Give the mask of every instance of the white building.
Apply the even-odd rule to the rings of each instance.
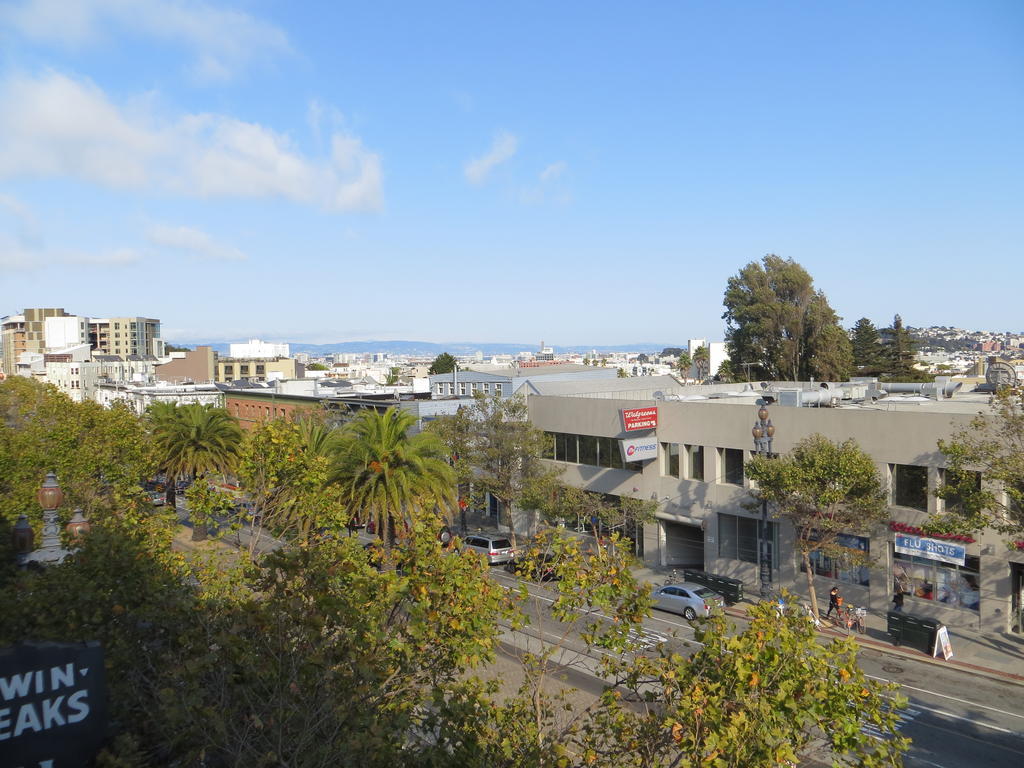
[[[229,357],[247,359],[289,357],[289,343],[271,343],[262,341],[258,339],[251,339],[245,343],[231,343]]]
[[[62,317],[47,317],[44,321],[44,345],[46,350],[63,349],[89,343],[89,318],[78,316],[64,316]]]
[[[95,400],[106,408],[119,401],[127,403],[137,414],[142,415],[150,405],[156,402],[168,402],[178,405],[196,404],[223,407],[224,396],[214,383],[178,385],[160,383],[150,386],[143,386],[107,381],[101,381],[96,385]]]

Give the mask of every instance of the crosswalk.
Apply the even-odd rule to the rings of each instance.
[[[897,730],[901,729],[904,725],[914,720],[917,716],[921,714],[921,711],[913,708],[906,708],[897,713]],[[861,732],[874,738],[881,740],[887,737],[873,724],[865,724],[861,726]]]
[[[634,630],[629,631],[629,642],[631,647],[635,650],[639,651],[648,650],[662,643],[668,642],[669,638],[658,633],[646,630]]]

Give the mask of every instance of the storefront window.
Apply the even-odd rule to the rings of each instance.
[[[844,562],[844,558],[834,558],[825,555],[821,552],[816,550],[810,553],[810,560],[815,574],[824,577],[846,583],[864,586],[869,586],[870,580],[870,571],[867,565],[848,561]],[[869,539],[865,537],[844,534],[840,534],[837,538],[836,542],[839,546],[850,550],[851,560],[855,558],[865,558],[869,553]]]
[[[755,519],[720,513],[718,519],[719,557],[753,563],[757,563],[759,521]],[[768,522],[768,537],[771,552],[777,551],[777,525],[772,522]]]
[[[661,443],[663,462],[663,475],[678,478],[680,475],[679,451],[680,445],[672,443]]]
[[[952,606],[978,611],[980,604],[979,558],[968,556],[963,566],[940,562],[916,556],[894,553],[893,575],[895,588],[912,597],[925,600],[932,600]]]

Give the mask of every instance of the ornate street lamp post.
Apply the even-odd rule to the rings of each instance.
[[[42,543],[40,548],[33,550],[34,534],[25,514],[20,516],[12,532],[12,539],[18,564],[23,567],[33,564],[42,566],[61,562],[72,552],[61,547],[58,518],[58,510],[63,502],[63,493],[58,483],[56,475],[51,470],[36,495],[42,509]],[[72,541],[77,542],[89,531],[90,526],[80,510],[76,510],[66,529]]]
[[[762,498],[761,518],[759,524],[759,537],[758,557],[760,576],[760,595],[762,600],[770,600],[772,596],[772,577],[771,573],[772,565],[772,555],[768,532],[768,505],[767,498]],[[758,456],[772,457],[772,441],[775,434],[775,429],[769,417],[768,409],[763,405],[759,409],[757,415],[758,419],[751,430],[754,441],[754,451]]]

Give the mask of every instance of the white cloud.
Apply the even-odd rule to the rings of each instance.
[[[331,135],[331,157],[317,160],[304,156],[288,137],[261,125],[218,114],[185,114],[172,119],[156,115],[146,99],[138,105],[118,107],[95,84],[52,72],[37,77],[12,76],[0,84],[0,177],[46,176],[72,177],[117,188],[153,189],[200,197],[279,197],[332,210],[376,210],[382,206],[382,174],[379,156],[365,148],[359,138],[338,132]]]
[[[218,242],[207,233],[200,230],[183,226],[174,227],[156,223],[147,230],[147,238],[149,242],[155,245],[186,252],[205,259],[216,260],[244,260],[248,257],[237,248]]]
[[[564,173],[567,168],[567,163],[563,161],[559,161],[549,165],[540,173],[539,178],[540,182],[544,183],[556,180]]]
[[[265,60],[291,51],[286,34],[274,25],[238,10],[218,8],[205,3],[175,0],[27,0],[0,10],[0,23],[33,40],[76,46],[103,42],[105,31],[113,28],[148,37],[178,43],[190,50],[194,58],[193,71],[202,80],[227,81],[256,60]]]
[[[508,133],[502,133],[496,136],[488,152],[484,155],[470,161],[465,167],[464,171],[466,179],[473,184],[482,184],[493,168],[514,156],[518,148],[518,137]]]

